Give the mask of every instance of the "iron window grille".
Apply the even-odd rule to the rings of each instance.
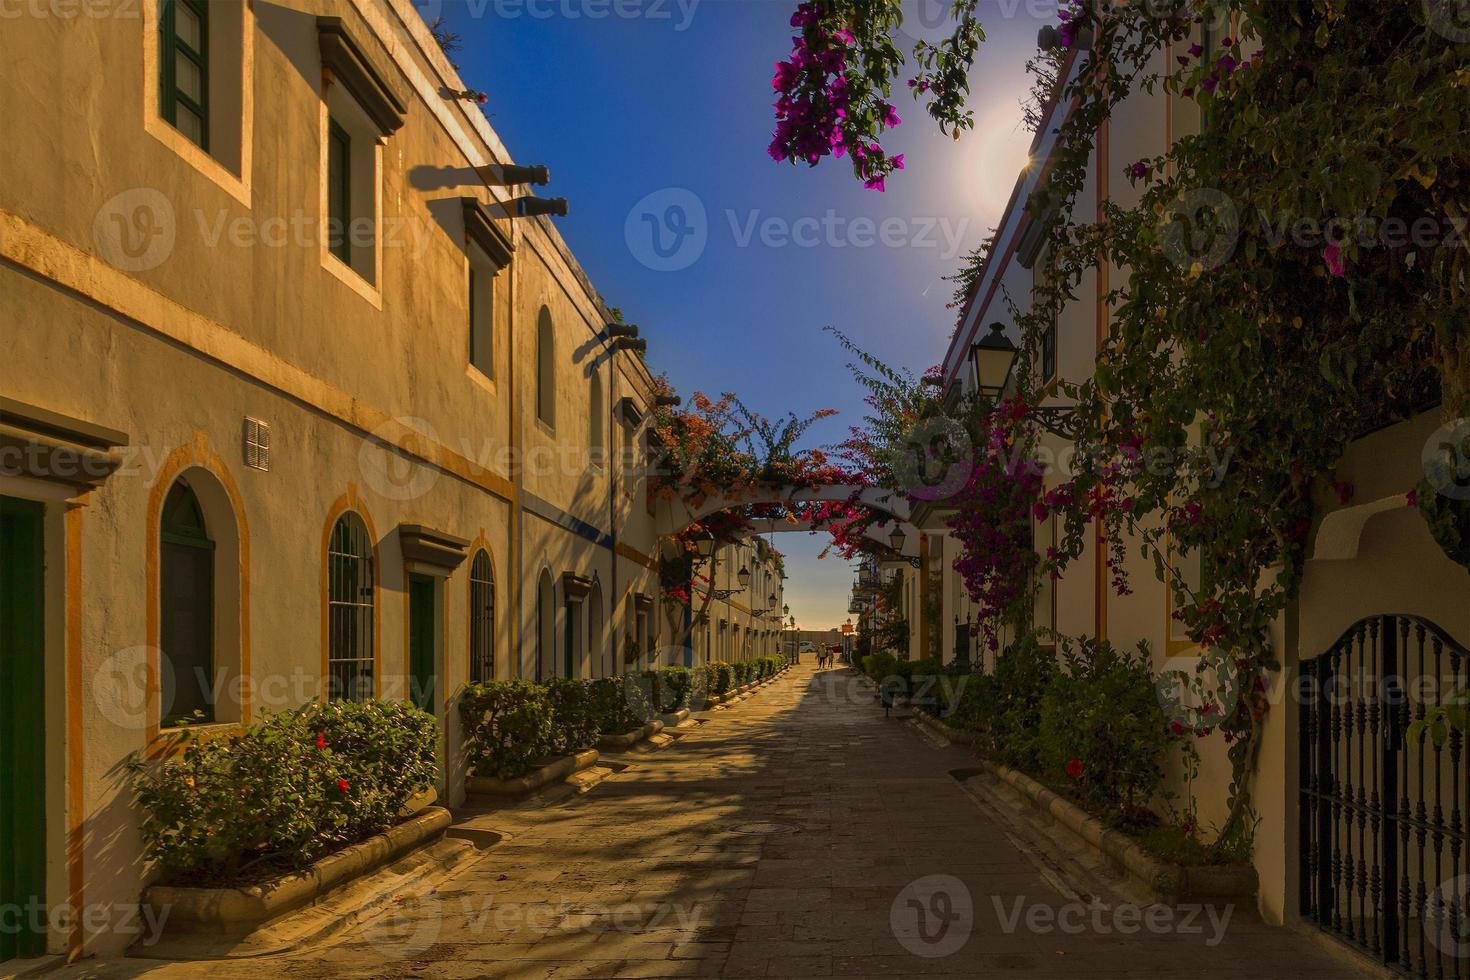
[[[331,534],[328,551],[329,599],[328,695],[331,700],[370,700],[374,695],[374,628],[375,606],[374,560],[371,540],[362,517],[349,511],[338,519]]]
[[[470,575],[470,649],[471,681],[484,682],[494,679],[495,627],[495,596],[492,565],[488,554],[484,549],[477,552],[471,564]]]

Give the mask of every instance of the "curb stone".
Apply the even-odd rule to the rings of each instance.
[[[1258,884],[1257,870],[1251,865],[1187,866],[1163,861],[1150,855],[1124,833],[1107,827],[1097,818],[1025,774],[981,758],[980,765],[986,772],[1011,787],[1040,814],[1044,815],[1091,847],[1135,884],[1161,902],[1172,903],[1222,900],[1247,903],[1254,910]]]
[[[314,902],[332,890],[369,874],[405,855],[442,838],[452,822],[451,812],[442,807],[432,806],[379,834],[323,857],[302,870],[250,886],[231,888],[199,888],[151,885],[144,890],[143,901],[158,910],[167,910],[168,920],[192,926],[209,926],[225,932],[243,933],[270,920]]]
[[[575,754],[559,757],[526,775],[504,780],[492,777],[470,776],[465,779],[466,795],[473,796],[491,796],[505,798],[518,798],[529,794],[552,782],[560,780],[595,765],[599,757],[597,749],[588,749]]]
[[[620,751],[625,750],[640,742],[650,738],[663,731],[665,724],[661,719],[653,719],[642,726],[620,734],[602,736],[598,743],[598,748],[611,751]]]

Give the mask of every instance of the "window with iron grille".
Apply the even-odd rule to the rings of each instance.
[[[329,636],[328,643],[328,695],[331,700],[368,700],[374,696],[374,633],[375,589],[373,547],[365,524],[359,515],[349,511],[338,518],[330,536],[327,556]]]
[[[494,679],[495,623],[495,596],[492,565],[488,553],[481,548],[472,560],[470,572],[470,680],[478,683]]]
[[[208,85],[208,3],[204,0],[163,0],[159,13],[159,58],[160,108],[163,118],[205,151],[209,150]]]

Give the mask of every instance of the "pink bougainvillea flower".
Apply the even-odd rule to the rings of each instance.
[[[1135,180],[1140,180],[1146,177],[1148,172],[1148,166],[1142,161],[1138,161],[1133,164],[1130,169],[1130,176]]]
[[[904,170],[904,154],[901,153],[894,156],[891,160],[894,170]]]
[[[1188,55],[1192,57],[1197,58],[1203,54],[1204,50],[1200,44],[1197,43],[1192,45],[1188,50]]]
[[[1073,758],[1066,764],[1066,773],[1068,777],[1074,780],[1078,780],[1082,777],[1084,770],[1084,766],[1081,760],[1077,758]]]
[[[1322,251],[1322,257],[1330,274],[1337,279],[1345,276],[1345,267],[1340,244],[1335,241],[1329,241]]]
[[[1170,722],[1170,730],[1173,735],[1177,736],[1181,736],[1185,730],[1182,722],[1176,719]]]

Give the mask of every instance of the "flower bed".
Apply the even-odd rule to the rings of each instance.
[[[164,884],[194,886],[249,884],[305,868],[322,857],[379,834],[398,822],[407,802],[435,784],[438,733],[433,717],[404,702],[321,702],[274,714],[240,732],[204,740],[191,738],[179,756],[159,762],[132,759],[132,783],[144,814],[141,829],[147,857],[158,866]]]
[[[459,709],[464,731],[469,775],[507,781],[523,777],[554,759],[575,755],[595,746],[604,736],[620,737],[644,728],[660,713],[687,710],[689,705],[732,692],[736,675],[754,680],[772,677],[786,664],[783,657],[765,657],[733,663],[710,663],[695,669],[671,667],[591,681],[556,678],[541,684],[524,681],[494,681],[467,685],[460,699]]]
[[[1170,719],[1162,704],[1147,645],[1128,651],[1090,640],[1064,646],[1061,657],[1025,638],[1000,654],[993,674],[980,675],[927,661],[900,662],[884,654],[865,658],[865,671],[881,688],[919,708],[925,724],[950,741],[975,746],[989,761],[1041,786],[1157,858],[1177,866],[1230,866],[1248,861],[1252,842],[1248,833],[1237,834],[1213,847],[1201,842],[1192,800],[1186,800],[1181,812],[1155,806],[1162,788],[1165,761],[1173,751],[1182,753],[1187,773],[1198,767],[1193,737],[1206,731]]]

